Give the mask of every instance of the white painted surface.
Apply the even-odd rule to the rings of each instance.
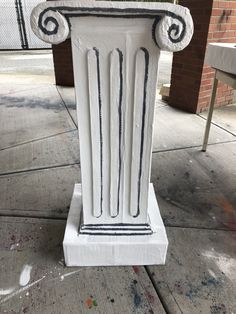
[[[205,57],[205,63],[216,69],[229,73],[234,74],[236,75],[236,43],[210,43],[212,44],[208,44]]]
[[[81,190],[81,185],[76,183],[69,212],[63,244],[66,266],[89,266],[112,265],[140,265],[163,264],[165,263],[168,242],[164,226],[161,218],[153,187],[151,184],[149,191],[149,200],[148,209],[150,224],[153,231],[153,235],[143,236],[98,236],[78,235],[78,231],[80,223],[80,212],[82,207]]]
[[[140,155],[141,143],[140,139],[142,130],[143,102],[144,84],[143,83],[145,75],[145,53],[143,50],[139,49],[136,54],[135,59],[134,89],[133,114],[133,118],[132,143],[131,171],[130,176],[131,174],[131,187],[133,187],[130,193],[130,214],[135,217],[138,213],[138,205],[139,207],[138,200],[139,196],[138,195],[139,168],[140,164]]]
[[[152,21],[145,19],[134,20],[93,17],[89,17],[82,19],[72,18],[71,22],[73,31],[71,35],[72,41],[77,109],[81,148],[80,153],[83,197],[84,223],[147,223],[147,210],[148,188],[150,173],[150,162],[154,111],[159,51],[152,38]],[[119,72],[114,77],[110,59],[111,53],[117,49],[122,53],[123,61],[121,65],[123,82],[121,103],[116,105],[110,101],[116,85],[119,93]],[[118,169],[114,170],[114,152],[118,152]],[[88,49],[93,53],[93,60],[87,60]],[[145,47],[148,60],[145,66],[145,54],[141,47]],[[119,203],[119,209],[110,207],[112,197],[112,205]],[[139,112],[139,122],[135,121],[135,112]],[[130,211],[130,201],[135,208]],[[136,56],[137,58],[137,69],[135,70]],[[147,80],[145,88],[145,75],[147,75]],[[139,126],[133,130],[135,123]],[[95,47],[99,55],[95,55]],[[99,62],[99,72],[96,66]],[[100,87],[97,81],[99,75]],[[120,155],[120,170],[119,167],[119,153]],[[139,57],[141,53],[142,65]],[[111,121],[111,114],[115,115]],[[121,184],[118,190],[119,179]],[[119,124],[119,118],[121,122],[121,128]],[[89,72],[87,64],[89,62]],[[119,104],[121,108],[119,113]],[[119,212],[116,216],[115,212]]]
[[[101,173],[101,162],[99,162],[100,157],[101,153],[100,136],[99,130],[100,120],[99,102],[98,87],[98,82],[97,63],[95,51],[93,49],[89,49],[87,53],[87,58],[88,70],[87,74],[88,80],[88,95],[87,95],[89,102],[89,111],[91,134],[91,164],[90,165],[92,170],[91,177],[92,184],[91,188],[92,190],[92,215],[97,218],[97,217],[101,216],[101,210],[99,205],[102,195],[102,191],[101,184],[102,186]],[[84,117],[83,112],[81,112],[81,120]],[[80,133],[80,137],[84,137],[81,131]],[[81,97],[79,101],[83,101]],[[90,143],[87,143],[88,146]]]
[[[110,196],[110,215],[115,218],[119,213],[119,206],[123,198],[120,192],[120,188],[122,177],[118,174],[123,169],[120,169],[122,156],[120,154],[120,146],[119,137],[118,135],[123,124],[119,117],[119,112],[120,110],[123,116],[124,112],[124,108],[120,106],[120,87],[122,83],[122,79],[119,74],[120,72],[120,57],[122,57],[122,64],[123,62],[123,57],[120,55],[121,51],[114,48],[110,55],[110,133]],[[121,144],[123,147],[123,142]]]

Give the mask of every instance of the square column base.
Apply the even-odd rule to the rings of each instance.
[[[82,207],[82,199],[81,184],[75,184],[74,191],[68,216],[63,244],[65,262],[67,266],[101,266],[136,265],[150,265],[165,264],[168,242],[167,236],[156,199],[154,189],[152,184],[150,184],[149,191],[148,209],[149,223],[153,233],[149,235],[125,236],[106,236],[101,235],[97,236],[93,235],[79,234],[80,222]]]

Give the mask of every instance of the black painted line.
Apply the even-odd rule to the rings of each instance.
[[[110,229],[109,228],[119,227],[120,230],[124,229],[128,229],[139,228],[139,230],[148,229],[150,229],[150,225],[144,226],[139,226],[135,225],[129,226],[110,225],[100,226],[97,225],[93,226],[82,225],[81,228],[87,228],[91,229],[102,228]]]
[[[118,109],[119,119],[119,167],[118,182],[117,201],[117,215],[111,217],[113,218],[119,215],[120,207],[120,195],[121,177],[122,157],[121,158],[122,152],[121,142],[122,138],[122,108],[123,88],[123,54],[121,50],[117,48],[118,49],[116,49],[119,55],[119,105]]]
[[[132,231],[138,231],[142,232],[151,231],[151,228],[146,228],[142,229],[138,228],[126,228],[128,229],[122,228],[98,228],[100,227],[96,228],[91,228],[81,227],[81,230],[92,231],[100,230],[103,231],[114,231],[112,230],[119,231],[123,231],[123,232],[127,231],[131,232]]]
[[[137,210],[137,214],[132,217],[136,217],[135,218],[139,216],[140,212],[140,202],[141,184],[142,166],[143,162],[143,158],[144,138],[145,124],[146,110],[146,106],[147,86],[148,78],[149,58],[149,54],[147,49],[143,47],[139,48],[144,52],[145,64],[144,82],[143,93],[143,102],[142,119],[141,136],[140,155],[139,171],[138,176],[138,197]]]
[[[139,228],[140,230],[150,228],[150,225],[143,225],[139,226],[135,224],[131,225],[126,225],[128,226],[124,225],[120,226],[119,224],[101,225],[95,225],[89,226],[85,224],[84,224],[80,227],[85,228],[113,228],[115,225],[115,227],[119,227],[120,229],[131,228]]]
[[[106,233],[106,231],[112,232],[115,231],[120,231],[122,233],[128,233],[126,232],[132,233],[134,231],[139,231],[142,235],[145,232],[152,232],[152,230],[150,229],[141,230],[139,229],[125,229],[113,228],[105,229],[99,228],[97,229],[80,229],[82,233],[83,232],[85,231],[88,232],[93,233],[93,231],[104,231],[105,235]]]
[[[82,232],[80,230],[79,235],[87,235],[104,236],[138,236],[151,235],[152,233],[153,232],[145,233],[140,233],[142,234],[136,233],[115,233],[117,232],[113,233],[101,233],[97,232],[99,233]]]
[[[88,17],[95,16],[93,17],[111,18],[122,18],[127,19],[136,18],[140,18],[155,19],[156,17],[155,15],[147,14],[141,14],[137,15],[133,14],[126,14],[122,15],[116,14],[103,14],[85,13],[73,13],[75,14],[64,13],[64,16],[66,16],[70,18],[77,17]]]
[[[56,12],[58,11],[68,17],[85,16],[91,15],[99,17],[126,18],[150,18],[155,19],[154,24],[155,24],[154,28],[156,27],[157,23],[155,18],[159,16],[163,17],[164,16],[172,17],[173,19],[177,19],[183,26],[182,32],[181,32],[179,37],[175,39],[171,37],[171,32],[175,30],[175,35],[178,35],[179,31],[179,26],[174,23],[169,27],[168,32],[169,40],[174,43],[180,42],[184,37],[186,33],[186,22],[181,16],[169,11],[165,10],[156,10],[140,8],[118,8],[84,7],[77,8],[64,6],[60,6],[56,7],[49,7],[44,10],[39,14],[38,23],[39,28],[44,34],[49,35],[55,35],[58,31],[59,25],[55,17],[47,17],[43,22],[43,15],[49,11]],[[48,22],[54,23],[55,27],[50,31],[45,27],[43,25],[47,26]],[[82,13],[70,13],[68,12],[80,12]],[[152,30],[152,34],[156,34]],[[103,14],[107,12],[109,14]],[[116,14],[110,14],[114,12]],[[155,36],[154,41],[156,42]],[[117,14],[121,13],[122,15]]]
[[[146,227],[144,226],[149,226],[149,224],[141,224],[143,223],[138,224],[134,223],[136,224],[128,223],[115,223],[113,224],[84,224],[80,226],[84,226],[89,227],[98,226],[102,226],[100,227],[107,226],[123,226],[121,227],[130,226],[141,226]]]
[[[40,13],[44,14],[48,11],[55,11],[53,12],[60,11],[69,11],[63,13],[67,14],[69,12],[77,11],[82,12],[80,13],[85,12],[85,14],[93,14],[93,12],[97,12],[118,13],[132,13],[132,16],[140,16],[140,14],[147,14],[148,16],[165,15],[178,19],[180,16],[170,11],[157,9],[134,8],[117,8],[91,7],[78,7],[60,6],[57,6],[53,7],[48,7]],[[107,15],[105,16],[109,16],[111,15]]]
[[[160,22],[161,18],[159,17],[157,17],[154,21],[154,22],[152,26],[152,38],[155,43],[158,47],[160,50],[160,48],[157,42],[155,33],[157,24]]]
[[[100,194],[101,192],[100,205],[100,215],[95,217],[98,218],[102,215],[103,211],[103,144],[102,125],[102,108],[101,91],[101,87],[100,70],[99,51],[96,47],[92,47],[95,52],[97,64],[97,78],[98,90],[98,94],[99,114],[99,125],[100,145],[100,171],[101,185],[101,189]]]

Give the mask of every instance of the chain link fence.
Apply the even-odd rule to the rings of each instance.
[[[51,48],[51,46],[40,40],[34,35],[31,29],[30,24],[30,16],[32,9],[39,3],[43,0],[0,0],[0,50],[31,49],[46,49]]]

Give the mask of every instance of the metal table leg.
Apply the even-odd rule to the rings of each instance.
[[[209,107],[207,121],[205,131],[203,144],[202,149],[203,152],[205,152],[207,148],[209,135],[212,118],[214,106],[216,95],[218,83],[218,79],[216,77],[217,73],[217,69],[215,73],[214,80],[212,90],[210,105]]]

